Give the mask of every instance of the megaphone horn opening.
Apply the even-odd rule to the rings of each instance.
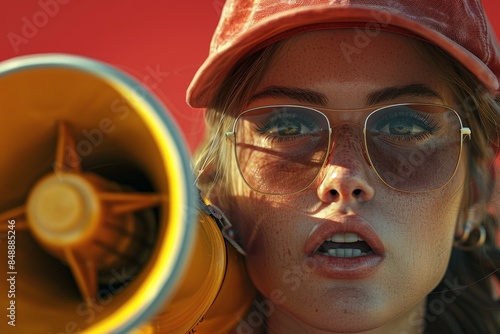
[[[0,64],[0,99],[2,103],[0,123],[6,126],[0,133],[0,142],[9,144],[2,147],[2,158],[9,163],[0,163],[0,184],[10,191],[0,193],[0,219],[16,220],[16,256],[15,260],[17,316],[20,320],[15,327],[21,332],[65,332],[69,330],[93,333],[126,332],[148,320],[167,300],[176,285],[190,254],[190,243],[193,238],[196,213],[188,152],[176,126],[158,101],[144,90],[138,94],[136,81],[105,64],[84,58],[65,55],[43,55],[15,59]],[[6,252],[7,243],[0,242],[0,254]],[[2,305],[10,300],[2,296]],[[0,333],[6,324],[2,322]]]

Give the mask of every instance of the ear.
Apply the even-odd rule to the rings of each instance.
[[[463,221],[456,225],[454,247],[464,251],[469,251],[476,250],[482,246],[483,246],[486,241],[487,237],[486,227],[481,224],[485,220],[487,214],[486,209],[486,205],[479,206],[475,205],[469,209],[464,225]]]
[[[471,231],[478,229],[481,225],[481,223],[485,220],[487,212],[487,203],[476,203],[471,206],[466,212],[459,217],[455,230],[455,236],[458,240],[467,235]]]

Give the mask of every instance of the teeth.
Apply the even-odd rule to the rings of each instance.
[[[330,241],[339,243],[363,241],[365,240],[355,233],[337,233],[333,235],[327,240]]]
[[[348,248],[342,249],[338,248],[336,249],[329,249],[328,252],[323,253],[323,255],[335,257],[350,258],[354,257],[365,256],[370,254],[374,254],[372,250],[367,253],[363,253],[360,249],[352,249]]]
[[[338,233],[331,236],[329,240],[333,242],[341,243],[345,242],[345,241],[344,237],[345,233]]]

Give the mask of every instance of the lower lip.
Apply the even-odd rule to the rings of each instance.
[[[376,254],[349,258],[346,258],[327,256],[319,254],[316,254],[309,256],[305,259],[307,267],[313,272],[321,276],[334,279],[356,279],[368,276],[376,272],[380,267],[385,257]]]

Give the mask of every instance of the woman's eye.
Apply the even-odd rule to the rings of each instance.
[[[389,121],[383,126],[379,128],[379,132],[393,135],[412,136],[424,133],[425,132],[429,132],[425,125],[421,124],[421,122],[411,117],[399,117]]]
[[[283,138],[287,137],[292,138],[299,136],[308,135],[318,131],[318,126],[315,121],[306,115],[299,113],[279,113],[271,116],[262,121],[256,126],[256,130],[259,134],[272,137]]]
[[[299,122],[292,120],[283,119],[278,122],[277,123],[274,127],[270,129],[269,133],[276,133],[281,136],[299,135],[305,133],[307,129]]]
[[[406,110],[401,110],[387,113],[381,117],[376,123],[375,127],[378,133],[387,137],[396,140],[422,140],[427,138],[435,133],[439,130],[438,124],[440,118],[439,114],[434,114],[421,112],[407,108]]]

